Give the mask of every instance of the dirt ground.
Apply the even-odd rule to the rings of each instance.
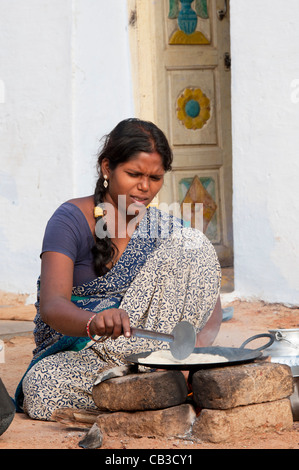
[[[243,302],[237,299],[229,302],[223,303],[223,307],[233,307],[233,317],[229,320],[222,323],[220,331],[214,344],[224,346],[239,347],[243,341],[253,335],[261,333],[267,333],[268,329],[283,328],[299,328],[299,308],[291,308],[278,304],[266,304],[262,302]],[[171,449],[175,450],[200,449],[299,449],[299,422],[295,422],[291,431],[264,433],[244,439],[217,444],[213,444],[195,440],[173,438],[173,439],[144,438],[136,439],[124,437],[122,439],[105,435],[101,449]],[[86,428],[73,428],[54,422],[35,421],[28,418],[23,414],[16,414],[13,421],[7,430],[0,438],[0,449],[80,449],[78,442],[85,436]],[[16,387],[30,361],[33,347],[33,338],[30,334],[26,336],[18,336],[5,340],[5,363],[0,365],[0,376],[10,395],[13,396]],[[32,320],[34,315],[32,306],[22,310],[22,299],[13,311],[20,312],[19,319]],[[5,320],[5,312],[9,310],[1,309],[0,318]],[[255,348],[259,345],[256,341],[247,347]],[[18,315],[14,312],[14,318],[18,320]],[[2,305],[6,303],[2,301]]]

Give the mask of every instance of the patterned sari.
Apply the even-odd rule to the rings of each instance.
[[[118,262],[107,274],[81,286],[73,287],[72,300],[79,308],[93,312],[115,307],[123,308],[129,314],[131,326],[169,333],[179,321],[186,320],[193,324],[197,332],[201,330],[214,310],[220,287],[220,268],[217,256],[212,245],[202,233],[196,230],[183,227],[181,221],[151,207],[143,218]],[[24,406],[24,410],[32,417],[38,419],[50,419],[51,413],[59,407],[96,408],[91,396],[94,379],[100,370],[125,363],[125,357],[130,354],[169,347],[166,343],[133,337],[128,339],[122,336],[113,341],[110,337],[104,342],[95,343],[87,338],[76,338],[63,335],[55,331],[42,321],[39,312],[39,301],[37,307],[35,335],[36,348],[33,353],[33,359],[16,391],[16,402],[20,410]]]

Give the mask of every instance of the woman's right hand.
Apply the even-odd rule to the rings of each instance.
[[[100,311],[93,319],[90,324],[89,330],[91,335],[108,336],[115,340],[118,337],[123,334],[127,338],[131,336],[130,323],[129,316],[125,310],[116,308]]]

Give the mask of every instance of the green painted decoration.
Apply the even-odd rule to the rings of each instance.
[[[195,0],[195,10],[197,14],[197,15],[203,19],[208,19],[209,17],[207,4],[207,0]]]
[[[207,38],[201,31],[197,30],[198,24],[198,17],[205,20],[209,18],[207,4],[207,0],[169,0],[169,11],[168,18],[172,20],[177,19],[177,24],[179,29],[174,31],[169,40],[169,44],[175,45],[176,44],[186,44],[203,45],[210,44],[210,42]]]
[[[192,118],[193,118],[197,117],[200,113],[200,106],[197,100],[192,99],[188,101],[185,106],[185,111],[188,116]]]
[[[176,19],[178,16],[180,8],[179,5],[179,0],[169,0],[169,11],[168,18],[171,19]]]
[[[200,18],[204,19],[208,19],[209,17],[208,11],[207,0],[195,0],[195,6],[194,8],[196,13]],[[169,11],[168,18],[170,19],[174,19],[178,18],[180,10],[180,0],[169,0]],[[191,0],[190,4],[191,2],[192,4],[193,0]]]
[[[217,242],[219,237],[218,228],[218,211],[216,211],[213,216],[206,230],[205,234],[211,242]],[[216,184],[215,180],[212,176],[208,176],[202,177],[202,175],[199,179],[201,183],[208,192],[214,201],[216,200]],[[184,177],[179,182],[179,197],[181,203],[183,201],[193,181],[193,177]]]

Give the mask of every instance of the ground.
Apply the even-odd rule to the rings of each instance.
[[[235,299],[229,300],[229,294],[223,296],[224,302],[223,307],[233,307],[233,315],[231,319],[222,323],[220,331],[214,344],[224,346],[239,347],[243,341],[253,335],[261,333],[267,333],[268,329],[283,328],[299,328],[299,309],[288,307],[278,304],[266,304],[262,302],[246,302]],[[244,439],[218,444],[205,443],[200,441],[184,439],[165,439],[145,438],[135,439],[126,437],[122,439],[105,435],[101,449],[172,449],[176,450],[199,449],[299,449],[299,422],[294,422],[292,431],[266,433]],[[59,423],[29,420],[24,414],[16,414],[12,423],[4,434],[0,438],[0,449],[80,449],[78,443],[85,434],[86,429],[80,428],[69,428]],[[30,361],[33,347],[33,338],[31,333],[23,336],[18,335],[5,339],[5,363],[0,365],[0,376],[10,395],[13,396],[16,387]],[[23,297],[12,306],[11,298],[0,296],[0,320],[12,320],[32,320],[35,311],[32,306],[24,307]],[[259,346],[256,342],[247,346],[253,348]]]

